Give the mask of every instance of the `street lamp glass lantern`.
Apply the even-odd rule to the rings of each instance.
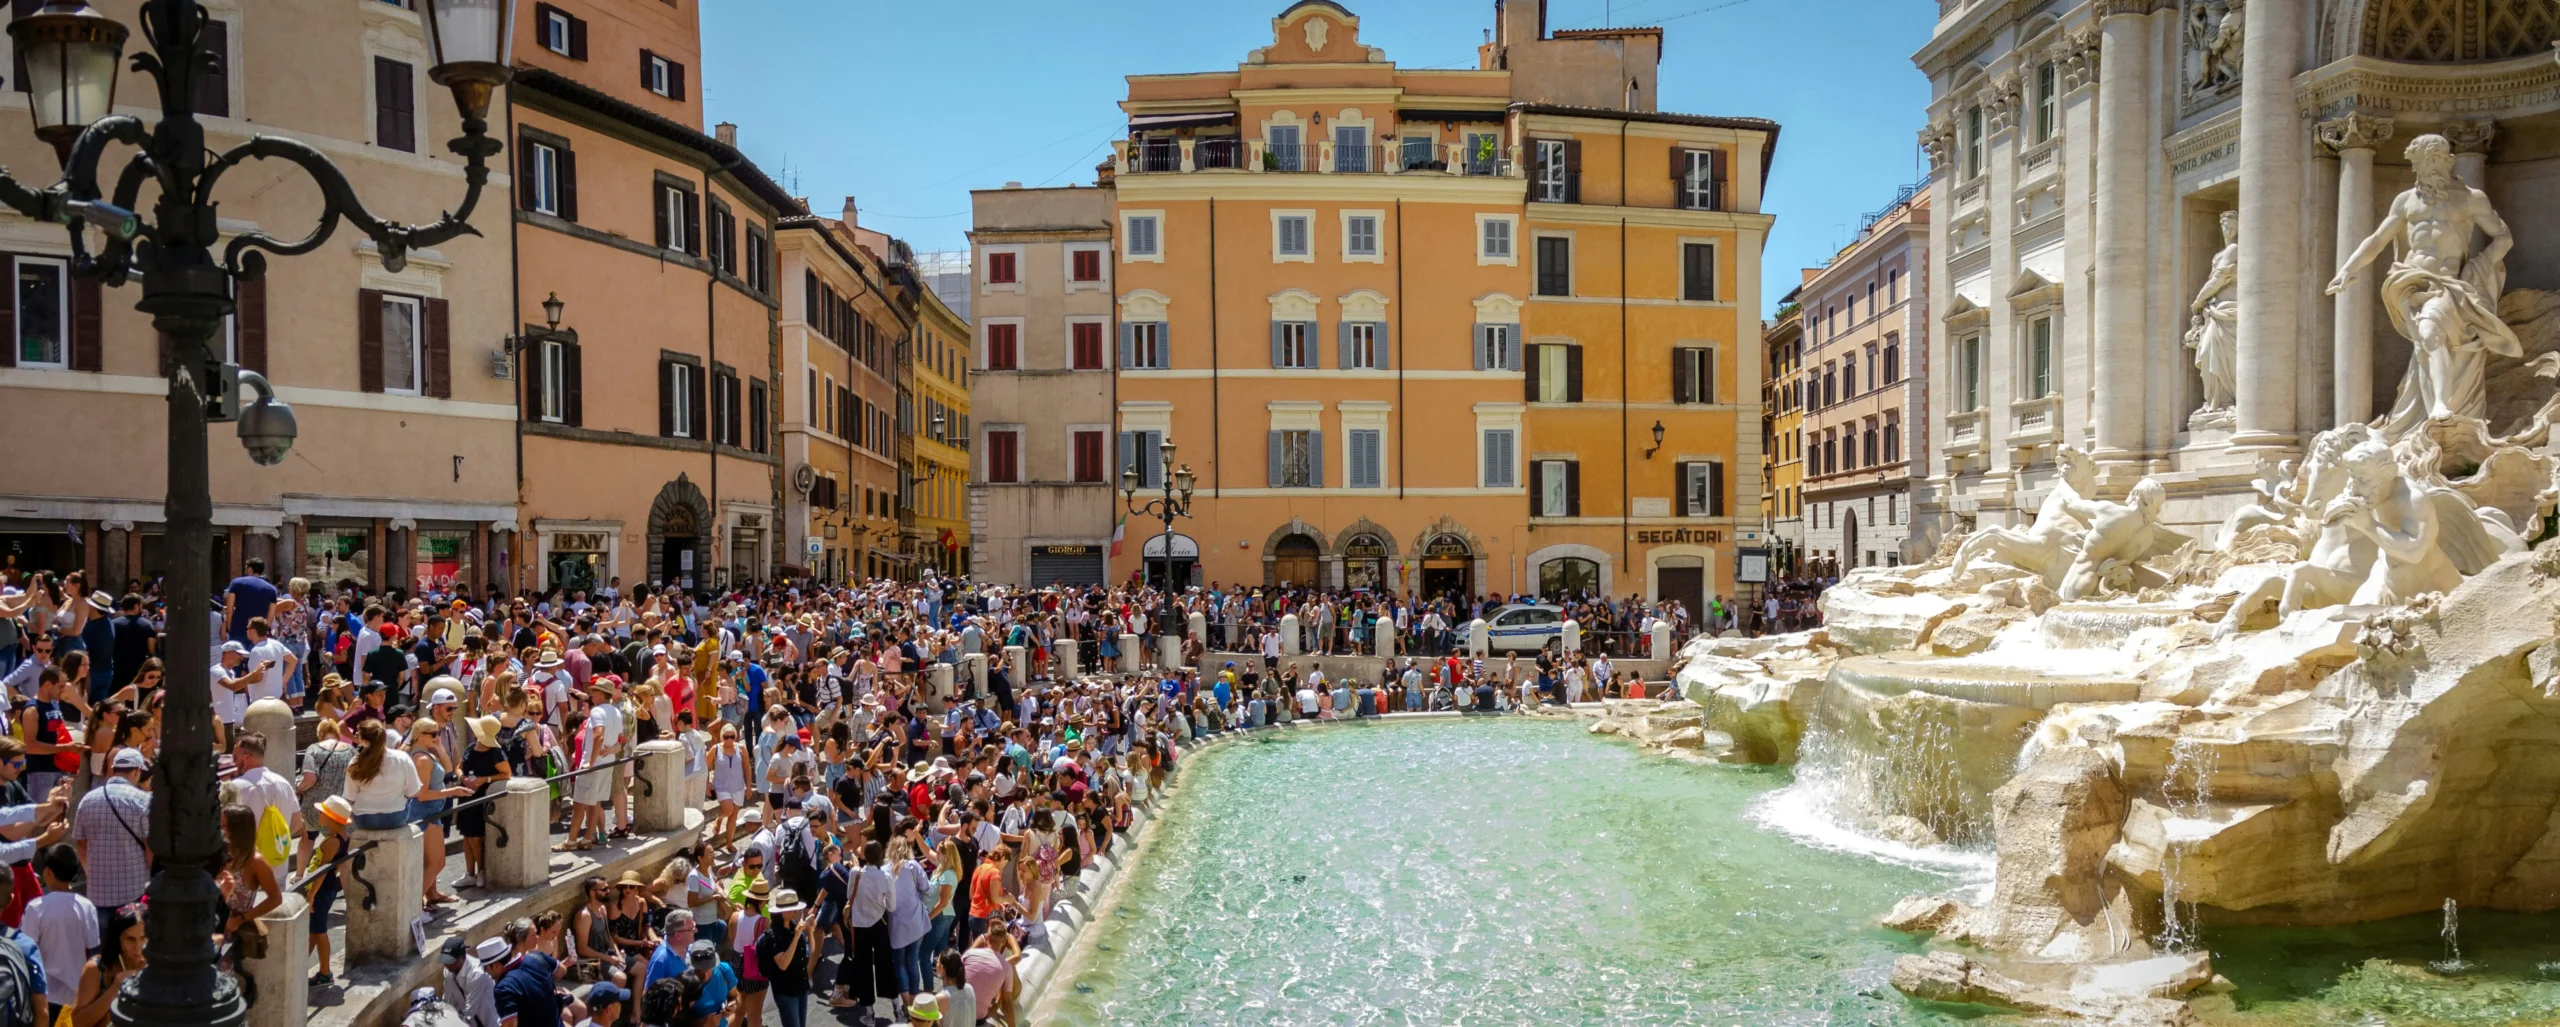
[[[549,327],[556,330],[562,321],[565,307],[565,303],[558,298],[555,292],[548,295],[541,305],[545,313],[546,320]]]
[[[28,94],[36,135],[59,148],[66,148],[87,126],[110,112],[128,28],[79,0],[55,0],[42,9],[13,21],[8,28],[15,52],[26,71],[21,86]]]
[[[1186,464],[1180,466],[1176,474],[1175,481],[1177,490],[1186,500],[1194,490],[1194,473]]]
[[[429,71],[430,79],[451,89],[464,119],[484,121],[495,87],[511,77],[515,0],[424,0],[433,64]]]

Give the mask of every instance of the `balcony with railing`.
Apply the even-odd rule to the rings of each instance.
[[[1391,137],[1376,144],[1344,145],[1331,140],[1295,143],[1222,136],[1189,138],[1145,137],[1115,143],[1115,173],[1125,175],[1173,174],[1207,172],[1417,175],[1463,177],[1521,177],[1517,150],[1478,140],[1445,143],[1431,138],[1398,139]]]

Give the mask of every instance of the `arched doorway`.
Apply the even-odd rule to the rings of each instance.
[[[665,485],[653,502],[648,519],[648,567],[653,583],[691,591],[710,579],[711,550],[708,535],[712,514],[703,492],[683,474]]]
[[[1318,582],[1321,549],[1316,541],[1303,534],[1292,534],[1279,540],[1275,547],[1267,584],[1276,587],[1302,588],[1316,586]]]
[[[661,544],[657,580],[680,589],[691,590],[694,584],[700,533],[700,525],[690,506],[680,504],[673,507],[662,520],[660,532]]]
[[[1475,554],[1467,540],[1457,534],[1444,532],[1429,537],[1421,548],[1421,591],[1424,596],[1435,598],[1452,597],[1462,601],[1472,599],[1475,594],[1473,575]]]
[[[1841,551],[1844,566],[1853,568],[1860,565],[1859,534],[1858,515],[1852,510],[1844,515],[1843,522],[1844,530]]]
[[[1391,590],[1389,574],[1389,548],[1384,536],[1365,532],[1348,536],[1343,546],[1344,585],[1350,589]]]

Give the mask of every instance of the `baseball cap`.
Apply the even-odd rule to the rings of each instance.
[[[458,697],[452,689],[438,689],[431,697],[429,706],[453,703],[458,703]]]
[[[584,996],[584,1001],[591,1010],[605,1005],[627,1003],[631,997],[628,991],[608,981],[592,984]]]
[[[697,967],[707,966],[719,962],[718,946],[708,939],[697,939],[688,947],[688,956],[690,964]]]
[[[470,950],[469,944],[459,935],[446,940],[441,949],[440,962],[449,966],[459,964]]]
[[[112,757],[111,770],[136,770],[147,769],[148,762],[144,755],[136,749],[128,747],[118,749]]]
[[[234,641],[226,641],[223,645],[221,651],[225,653],[239,653],[244,654],[249,651],[245,643]]]

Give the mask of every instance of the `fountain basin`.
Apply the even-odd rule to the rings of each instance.
[[[2129,702],[2141,698],[2142,686],[2134,667],[2118,666],[2104,654],[2091,652],[2033,663],[1999,661],[1999,651],[1953,660],[1914,653],[1892,653],[1855,657],[1841,661],[1832,672],[1831,682],[1880,696],[1918,692],[1962,701],[2042,711],[2064,703]]]

